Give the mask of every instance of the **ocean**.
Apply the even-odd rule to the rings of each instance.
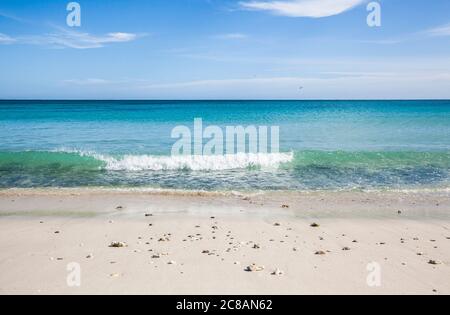
[[[254,191],[285,190],[289,191],[403,189],[450,189],[450,101],[331,101],[0,101],[0,188],[96,187],[222,191]],[[170,137],[175,126],[193,127],[195,118],[202,118],[204,126],[279,126],[279,153],[238,154],[223,156],[171,156],[171,150],[176,140]]]

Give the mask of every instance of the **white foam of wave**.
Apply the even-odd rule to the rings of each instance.
[[[140,155],[128,155],[118,158],[107,156],[96,155],[95,157],[105,163],[105,169],[113,171],[147,171],[181,170],[204,171],[208,170],[215,171],[222,170],[245,169],[251,167],[259,167],[265,169],[277,169],[281,164],[291,162],[294,157],[294,153],[281,153],[253,154],[242,153],[233,155],[187,156],[162,156]]]

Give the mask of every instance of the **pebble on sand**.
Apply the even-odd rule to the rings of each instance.
[[[281,270],[277,268],[276,270],[271,273],[271,275],[277,276],[281,276],[284,275],[284,272]]]
[[[174,261],[169,261],[168,264],[171,265],[176,265],[176,262]]]
[[[316,228],[320,227],[320,225],[316,223],[312,223],[310,226],[314,228]]]
[[[281,226],[281,224],[279,223],[274,223],[274,226]]]
[[[437,260],[429,260],[428,264],[433,265],[439,265],[443,263]]]
[[[264,270],[266,268],[263,266],[258,266],[258,265],[254,263],[250,265],[245,268],[245,271],[250,272],[259,272]]]
[[[124,242],[111,242],[111,245],[110,243],[109,247],[114,248],[120,248],[127,247],[127,244]]]
[[[343,247],[342,250],[345,251],[349,251],[352,250],[348,247]]]
[[[317,251],[316,250],[315,255],[325,255],[327,254],[323,251]]]
[[[88,254],[86,257],[86,259],[91,259],[95,256],[92,254]]]

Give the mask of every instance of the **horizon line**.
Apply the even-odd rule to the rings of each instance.
[[[368,99],[348,99],[340,98],[336,99],[332,98],[316,99],[139,99],[128,98],[118,99],[87,99],[82,98],[78,99],[71,99],[47,98],[49,99],[41,98],[43,99],[37,98],[21,98],[1,99],[0,97],[0,102],[9,102],[13,101],[22,102],[45,101],[49,101],[56,102],[54,101],[77,102],[99,101],[103,102],[132,101],[140,101],[144,102],[147,101],[152,102],[152,101],[175,102],[181,102],[185,101],[190,102],[205,102],[209,101],[216,102],[222,102],[226,101],[230,102],[247,101],[259,102],[266,101],[450,101],[450,98],[419,98],[415,99],[401,98],[390,98]]]

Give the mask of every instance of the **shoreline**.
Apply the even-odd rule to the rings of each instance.
[[[45,190],[0,190],[0,276],[0,294],[276,294],[450,294],[450,200],[448,192],[401,193],[397,192],[326,192],[304,193],[268,192],[263,194],[243,195],[142,193],[130,192],[79,190]],[[77,263],[81,269],[81,285],[77,287],[68,286],[67,281],[69,263]],[[375,262],[380,268],[381,286],[368,286],[368,267]],[[123,243],[124,248],[110,248],[112,242]]]

